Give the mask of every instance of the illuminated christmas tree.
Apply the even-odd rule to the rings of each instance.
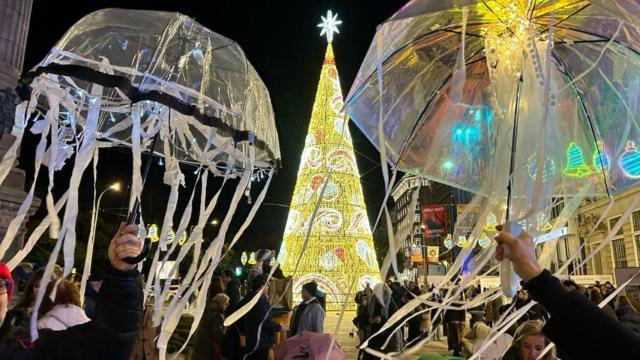
[[[371,287],[380,280],[379,269],[373,245],[372,236],[350,134],[345,115],[342,111],[343,99],[331,44],[333,34],[338,32],[336,26],[342,23],[329,11],[326,18],[322,16],[322,35],[326,34],[328,42],[310,122],[280,252],[278,256],[283,272],[294,277],[294,297],[298,299],[302,284],[312,280],[317,282],[321,291],[326,294],[327,309],[340,309],[345,299],[351,300],[356,291],[361,290],[369,283]],[[302,253],[306,236],[309,231],[308,248]],[[312,224],[311,219],[318,204],[318,209]],[[299,259],[299,268],[295,270]]]

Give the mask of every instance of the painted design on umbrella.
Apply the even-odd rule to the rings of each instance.
[[[620,157],[618,162],[621,169],[626,176],[633,179],[637,179],[640,178],[640,152],[637,150],[636,145],[633,141],[628,141],[626,147],[625,151]]]
[[[563,171],[564,174],[573,177],[583,177],[587,175],[591,174],[592,170],[585,163],[582,150],[579,145],[573,142],[568,145],[567,152],[567,163],[565,168]]]

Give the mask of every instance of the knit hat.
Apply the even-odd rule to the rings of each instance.
[[[311,281],[304,284],[302,287],[304,289],[311,295],[315,297],[317,296],[317,290],[318,286],[316,282],[315,281]]]
[[[0,263],[0,278],[9,281],[9,283],[7,286],[7,293],[8,299],[11,299],[14,285],[12,277],[11,272],[5,263]]]

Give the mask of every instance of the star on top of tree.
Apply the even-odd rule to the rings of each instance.
[[[342,21],[337,19],[338,14],[333,14],[331,10],[327,10],[327,16],[321,16],[322,22],[316,26],[322,29],[320,35],[321,36],[326,35],[328,43],[332,43],[334,33],[339,34],[338,25],[342,24]]]

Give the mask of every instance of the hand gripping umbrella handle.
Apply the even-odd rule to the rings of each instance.
[[[127,257],[122,260],[127,263],[132,265],[140,262],[146,259],[151,247],[151,241],[149,238],[145,238],[143,247],[139,255],[132,257]],[[149,156],[147,157],[144,169],[142,176],[142,184],[143,188],[144,188],[152,160],[153,160],[153,155],[156,145],[159,133],[159,130],[154,136],[151,145]],[[140,203],[139,199],[136,199],[127,220],[127,224],[135,224],[139,213]]]
[[[514,296],[518,288],[520,279],[517,274],[515,274],[512,263],[505,255],[508,255],[510,250],[508,245],[504,244],[503,245],[505,256],[500,264],[500,281],[502,290],[504,295],[510,298]],[[510,221],[504,224],[504,231],[511,233],[514,237],[518,237],[521,233],[522,229],[518,223]]]
[[[127,263],[133,265],[138,263],[144,260],[147,256],[150,250],[151,246],[151,241],[149,238],[145,238],[143,247],[140,254],[134,257],[127,257],[122,260]],[[138,200],[136,200],[133,207],[131,212],[128,217],[127,224],[134,224],[137,218],[139,209],[139,205],[140,205]]]

